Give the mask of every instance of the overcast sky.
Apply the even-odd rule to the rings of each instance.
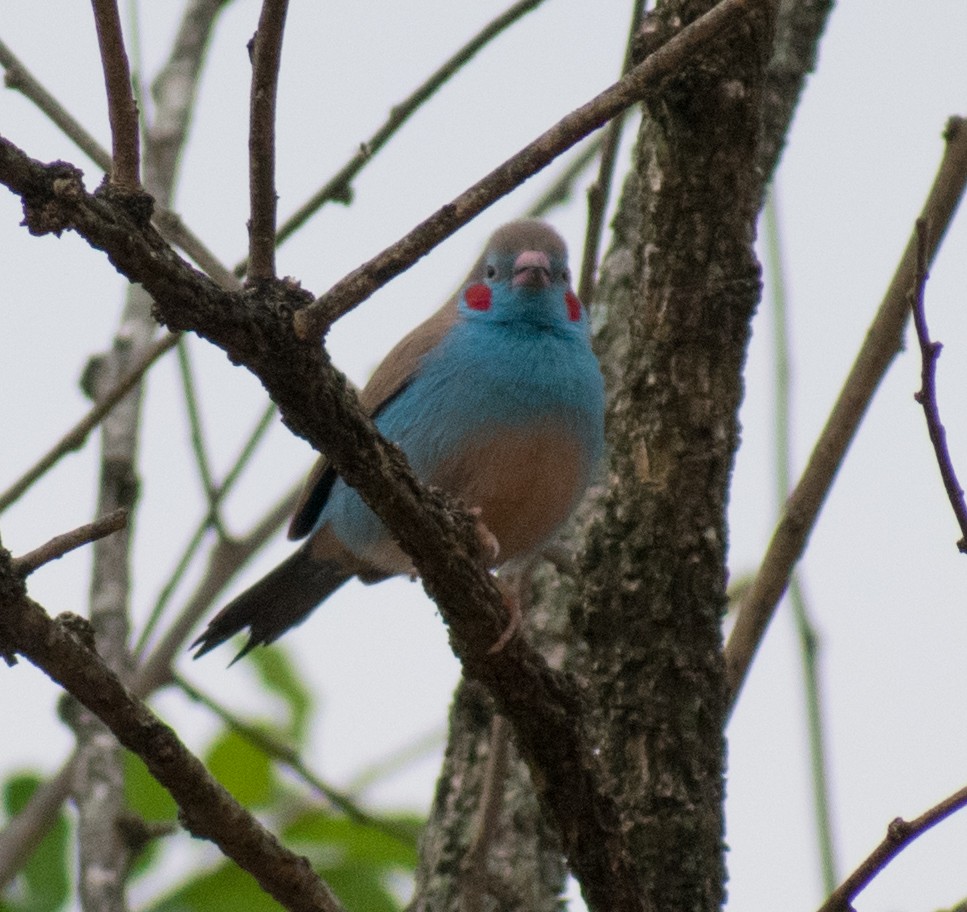
[[[829,729],[834,817],[841,873],[846,874],[877,844],[891,818],[915,816],[967,782],[966,566],[913,394],[920,382],[915,344],[891,368],[814,533],[802,573],[820,634]],[[794,354],[794,465],[801,468],[879,304],[942,155],[941,131],[949,114],[967,114],[967,3],[933,0],[917,5],[854,0],[836,10],[792,132],[779,176],[780,214],[788,269]],[[279,253],[279,268],[317,294],[616,78],[629,4],[549,0],[485,52],[408,125],[356,182],[353,206],[328,208]],[[351,4],[294,3],[288,20],[280,94],[278,184],[283,217],[328,178],[412,88],[505,4],[359,1]],[[347,586],[285,642],[320,697],[310,763],[337,785],[386,753],[442,726],[458,671],[436,611],[415,584],[396,580],[376,587]],[[19,201],[0,192],[1,490],[87,410],[76,382],[89,356],[104,349],[115,331],[124,285],[103,257],[75,237],[33,239],[20,227]],[[798,658],[791,621],[785,613],[773,624],[730,727],[729,795],[730,909],[811,910],[821,901],[812,830]],[[246,247],[247,42],[259,14],[254,0],[238,0],[222,18],[204,83],[176,208],[226,263],[236,262]],[[199,492],[173,359],[152,373],[146,400],[141,507],[136,525],[134,613],[145,617],[199,514]],[[551,179],[542,174],[490,210],[343,321],[331,335],[333,357],[355,382],[362,382],[391,344],[438,305],[457,284],[492,229],[525,210]],[[93,133],[109,145],[94,33],[86,5],[64,0],[4,0],[0,36]],[[773,527],[771,321],[766,300],[755,325],[731,513],[730,565],[734,576],[754,569]],[[945,344],[939,374],[940,401],[955,459],[967,477],[967,218],[962,214],[934,268],[927,296],[931,331]],[[943,823],[891,865],[857,901],[859,912],[938,909],[967,898],[967,814]],[[58,691],[23,662],[4,674],[0,703],[0,770],[57,769],[71,745],[53,710]],[[3,544],[17,554],[92,518],[97,447],[69,458],[0,519]],[[191,349],[204,379],[202,408],[217,468],[224,472],[263,406],[259,384],[199,342]],[[227,507],[230,527],[242,533],[313,461],[310,449],[277,425],[249,477]],[[93,187],[101,173],[20,96],[0,91],[0,131],[37,158],[78,161]],[[82,550],[30,579],[30,593],[51,611],[86,612],[90,554]],[[225,652],[179,669],[238,710],[270,712],[244,663],[225,670]],[[374,791],[373,802],[426,810],[440,759],[436,754]],[[171,44],[172,4],[141,4],[144,68],[152,75]],[[207,718],[175,695],[162,695],[155,705],[195,747],[205,744]],[[583,194],[550,218],[578,251],[583,229]],[[238,579],[237,591],[286,554],[291,547],[279,537]]]

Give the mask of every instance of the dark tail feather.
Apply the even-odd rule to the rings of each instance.
[[[249,627],[250,639],[233,661],[237,661],[257,645],[271,643],[290,628],[302,622],[312,610],[353,575],[335,561],[317,561],[310,558],[303,547],[223,608],[190,648],[198,647],[196,659],[207,653],[244,628]]]

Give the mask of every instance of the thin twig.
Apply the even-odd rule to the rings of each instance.
[[[249,148],[250,202],[248,279],[251,283],[275,278],[275,232],[277,199],[275,185],[275,127],[278,80],[281,60],[281,50],[288,0],[263,0],[257,31],[249,45],[253,68],[250,101]]]
[[[914,287],[911,293],[911,301],[915,328],[921,353],[921,387],[914,398],[923,408],[929,434],[945,489],[962,534],[956,546],[961,553],[967,553],[967,505],[964,498],[964,492],[957,477],[946,440],[946,432],[940,416],[936,387],[936,367],[942,347],[942,343],[930,341],[925,310],[925,289],[928,276],[928,258],[929,238],[928,223],[923,219],[919,219],[916,224],[917,244],[917,267]]]
[[[591,303],[594,293],[599,252],[621,136],[627,111],[624,111],[609,124],[604,134],[597,179],[588,189],[588,217],[577,296],[587,305]],[[623,76],[631,67],[633,59],[632,48],[643,14],[644,0],[633,0],[631,20],[621,72]]]
[[[119,509],[90,523],[81,526],[69,532],[56,536],[38,548],[13,560],[14,571],[24,579],[40,567],[52,561],[59,559],[71,551],[118,531],[126,526],[128,515],[126,510]]]
[[[757,8],[759,0],[723,0],[711,10],[688,25],[616,83],[565,117],[543,134],[452,201],[439,209],[404,237],[343,278],[311,305],[293,315],[296,332],[302,339],[309,340],[323,335],[335,320],[344,315],[414,263],[482,211],[542,169],[561,154],[625,109],[660,89],[661,81],[706,47],[709,42],[737,25],[750,10]]]
[[[792,570],[802,553],[837,472],[882,377],[902,345],[902,333],[910,311],[908,293],[913,284],[916,267],[916,237],[911,237],[892,281],[843,388],[800,479],[787,502],[781,518],[737,618],[725,652],[727,679],[733,708],[761,639],[787,586]],[[954,116],[947,124],[945,154],[921,215],[937,230],[930,240],[929,261],[934,258],[967,184],[967,121]]]
[[[147,370],[166,352],[175,346],[179,338],[178,334],[168,334],[150,345],[139,360],[121,380],[63,437],[33,466],[0,495],[0,513],[15,502],[41,477],[64,456],[79,449],[85,442],[89,434],[109,414],[113,407],[137,385]]]
[[[887,828],[887,835],[879,845],[827,900],[820,908],[818,912],[851,912],[853,900],[898,854],[920,836],[955,812],[967,806],[967,786],[952,795],[912,821],[906,821],[901,818],[894,819]]]
[[[321,208],[328,202],[349,202],[352,196],[352,181],[392,137],[427,100],[485,46],[523,16],[541,4],[545,0],[520,0],[487,25],[449,58],[403,101],[392,108],[386,120],[368,139],[360,143],[355,153],[338,172],[280,226],[276,235],[276,244],[280,245],[287,240]],[[235,266],[235,275],[242,276],[247,269],[247,259]]]
[[[112,137],[111,182],[124,190],[136,190],[140,188],[140,143],[137,105],[133,97],[130,71],[121,28],[120,18],[115,0],[92,0],[96,28],[105,83]]]

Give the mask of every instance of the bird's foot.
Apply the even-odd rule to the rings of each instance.
[[[482,507],[471,507],[468,512],[475,518],[475,531],[481,548],[484,554],[486,563],[489,568],[496,565],[500,550],[499,542],[496,537],[487,527],[482,520]]]
[[[498,587],[501,592],[504,605],[509,615],[509,622],[498,638],[488,650],[488,655],[494,655],[503,650],[507,644],[514,636],[520,628],[522,621],[522,614],[519,600],[516,593],[509,591],[498,582]]]

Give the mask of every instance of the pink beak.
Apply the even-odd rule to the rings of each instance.
[[[551,281],[551,274],[549,258],[544,252],[529,250],[519,254],[514,264],[512,284],[516,286],[521,286],[538,289],[548,287]]]

